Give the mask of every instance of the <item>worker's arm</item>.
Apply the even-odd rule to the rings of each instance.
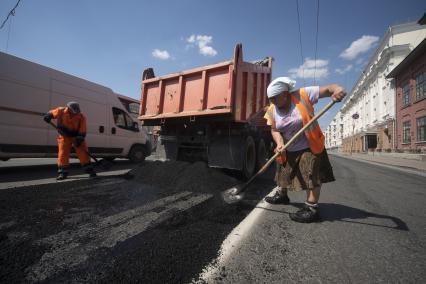
[[[80,145],[84,142],[86,134],[87,128],[86,121],[85,117],[81,114],[79,128],[77,134],[77,135],[74,140],[74,144],[76,147],[80,147]]]
[[[57,119],[60,113],[61,109],[62,108],[58,108],[51,110],[44,115],[43,119],[48,123],[53,119]]]
[[[284,145],[284,140],[281,134],[276,128],[276,126],[274,116],[274,106],[271,104],[267,109],[265,114],[264,117],[267,121],[267,125],[271,126],[271,134],[273,139],[277,146],[274,151],[278,151],[282,149]]]
[[[58,118],[60,114],[63,109],[64,108],[59,107],[57,108],[56,108],[52,110],[49,111],[49,112],[52,116],[52,118],[56,119]]]
[[[284,140],[280,132],[273,128],[271,128],[271,134],[273,139],[277,146],[276,145],[275,151],[281,151],[284,146]]]
[[[319,98],[331,97],[333,100],[334,101],[339,102],[346,96],[346,92],[342,86],[336,84],[332,84],[332,85],[321,86],[320,89],[319,94]]]
[[[81,119],[78,131],[78,136],[80,136],[84,138],[85,138],[87,130],[87,127],[86,120],[85,116],[81,115]]]

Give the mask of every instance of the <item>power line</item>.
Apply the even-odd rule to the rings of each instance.
[[[318,39],[319,21],[319,0],[317,0],[317,14],[316,27],[316,31],[315,48],[315,55],[314,78],[314,85],[316,85],[316,67],[317,55]]]
[[[9,12],[6,18],[3,22],[1,26],[0,25],[0,29],[2,29],[9,18],[10,16],[14,16],[15,14],[15,10],[18,6],[21,0],[18,0],[16,4],[13,9]]]
[[[11,29],[12,19],[12,17],[10,21],[9,20],[8,31],[7,36],[6,47],[5,51],[6,53],[8,52],[8,48],[10,36]]]
[[[305,84],[304,67],[303,68],[304,62],[303,52],[302,43],[302,36],[301,31],[300,20],[299,7],[298,0],[296,0],[297,13],[298,23],[299,36],[300,50],[301,57],[302,63],[302,74],[304,82],[304,86]]]

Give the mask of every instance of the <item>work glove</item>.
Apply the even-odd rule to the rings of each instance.
[[[43,118],[46,123],[50,123],[53,117],[53,115],[49,112],[45,114]]]
[[[80,147],[80,146],[83,142],[84,141],[84,137],[82,136],[77,136],[75,139],[75,141],[74,143],[75,147],[78,147],[76,148]]]

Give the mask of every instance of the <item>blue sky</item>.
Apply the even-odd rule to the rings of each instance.
[[[302,48],[301,50],[296,1],[244,0],[201,1],[191,0],[168,1],[160,0],[155,1],[65,0],[22,0],[13,15],[0,32],[0,50],[109,87],[116,92],[135,98],[140,98],[140,80],[143,69],[153,67],[157,76],[227,60],[232,57],[235,44],[241,42],[243,46],[243,54],[246,61],[261,59],[269,55],[274,57],[273,77],[292,76],[297,82],[297,86],[314,85],[313,73],[319,85],[338,83],[350,90],[368,59],[389,26],[418,20],[426,10],[426,2],[419,0],[359,0],[355,1],[341,0],[319,0],[319,17],[317,58],[315,70],[315,44],[317,25],[317,0],[298,0]],[[1,23],[18,0],[1,0],[0,5],[0,17]],[[337,105],[319,122],[324,130],[341,105]],[[316,108],[322,107],[328,102],[325,98]]]

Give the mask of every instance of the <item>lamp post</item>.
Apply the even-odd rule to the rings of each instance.
[[[359,114],[356,112],[352,115],[353,123],[353,130],[351,142],[350,155],[352,155],[354,140],[354,132],[355,124],[355,120],[359,118]]]

